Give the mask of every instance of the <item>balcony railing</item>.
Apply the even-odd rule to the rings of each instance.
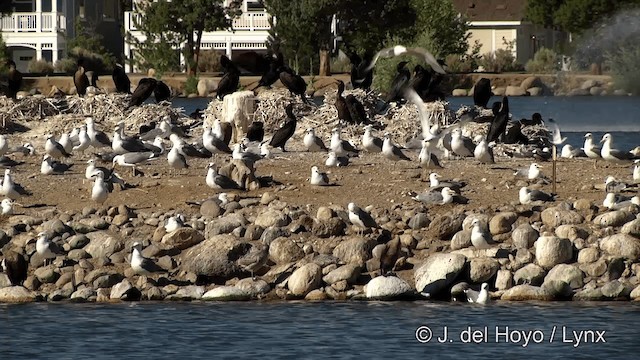
[[[241,16],[233,21],[233,29],[236,31],[261,31],[270,29],[269,19],[270,15],[265,12],[249,12],[241,14]],[[141,14],[136,12],[125,12],[125,30],[132,31],[136,31],[137,29],[134,20],[140,23]]]
[[[0,31],[5,32],[51,32],[64,31],[66,27],[65,17],[60,13],[23,13],[12,13],[11,15],[2,17],[0,24]]]

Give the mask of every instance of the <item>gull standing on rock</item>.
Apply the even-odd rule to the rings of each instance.
[[[611,210],[617,210],[625,208],[631,205],[636,205],[640,206],[640,198],[637,196],[631,197],[631,198],[613,193],[607,193],[604,201],[603,202],[603,206]]]
[[[268,246],[260,243],[252,245],[251,249],[243,256],[237,260],[237,264],[242,267],[245,271],[249,271],[251,273],[251,277],[255,280],[254,273],[259,270],[267,263],[269,256],[269,250]]]
[[[319,171],[318,167],[317,166],[313,166],[311,170],[310,184],[312,185],[321,186],[325,186],[329,185],[329,179],[327,174]]]
[[[361,234],[363,234],[366,229],[371,228],[379,228],[376,222],[369,213],[359,207],[352,202],[348,204],[348,217],[350,222],[355,226],[362,229]]]
[[[391,137],[389,133],[384,133],[384,139],[382,149],[382,153],[384,157],[390,160],[395,161],[403,160],[408,161],[412,160],[400,150],[397,146],[392,143]]]
[[[475,139],[479,141],[474,150],[474,156],[480,163],[489,164],[494,164],[495,162],[493,151],[490,146],[487,142],[484,136],[478,135]]]
[[[45,143],[45,153],[56,159],[63,157],[69,157],[70,155],[64,148],[61,144],[54,139],[52,134],[48,134],[47,139]]]
[[[0,203],[1,215],[13,215],[14,211],[14,205],[20,205],[14,202],[14,200],[8,198],[4,198]]]
[[[170,233],[180,228],[185,227],[185,223],[184,225],[185,220],[183,215],[181,214],[177,214],[174,216],[172,216],[167,219],[164,228],[166,232],[166,233]]]
[[[379,138],[372,135],[373,125],[368,124],[364,128],[364,133],[362,139],[362,144],[364,149],[369,152],[374,153],[378,153],[382,152],[383,140]]]
[[[45,266],[51,263],[55,259],[57,255],[63,254],[61,250],[56,243],[52,242],[49,238],[46,232],[39,232],[36,243],[36,250],[39,255],[44,259],[44,264]],[[51,262],[48,261],[51,260]]]
[[[482,222],[477,218],[472,221],[471,242],[473,246],[477,249],[486,249],[491,247],[494,243],[491,234],[486,230],[486,226],[482,226]]]
[[[639,184],[640,182],[640,160],[636,160],[634,161],[633,176],[633,182]]]
[[[142,248],[142,244],[138,242],[135,242],[132,247],[131,267],[135,274],[140,275],[146,276],[150,275],[154,272],[164,272],[164,269],[161,268],[150,259],[146,258],[141,254]]]
[[[485,304],[491,301],[489,295],[487,288],[488,288],[488,284],[484,282],[481,286],[481,290],[482,291],[478,292],[472,289],[465,289],[464,292],[467,297],[469,303]]]
[[[541,201],[546,202],[551,201],[555,201],[555,194],[549,194],[545,192],[537,190],[531,190],[526,187],[522,187],[519,191],[519,199],[520,203],[524,205],[529,204],[536,201]]]
[[[312,152],[323,151],[327,151],[327,148],[322,140],[318,136],[317,137],[313,128],[308,128],[303,139],[303,143],[307,151]]]

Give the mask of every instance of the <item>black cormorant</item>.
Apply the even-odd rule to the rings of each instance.
[[[16,99],[17,93],[20,89],[22,85],[22,80],[23,76],[22,76],[21,72],[16,69],[16,63],[12,60],[7,60],[7,64],[9,68],[8,77],[8,96],[14,99]]]
[[[285,145],[288,140],[292,137],[296,129],[297,121],[295,114],[293,112],[293,104],[290,103],[286,106],[285,111],[287,115],[287,120],[283,126],[275,132],[269,144],[269,145],[273,147],[277,147],[281,148],[284,153],[285,151]]]
[[[336,98],[335,102],[335,106],[337,110],[338,116],[339,119],[348,123],[352,123],[352,120],[346,100],[342,95],[345,88],[344,82],[338,80],[338,85]]]
[[[239,85],[240,76],[240,72],[234,63],[225,55],[221,55],[220,63],[223,68],[225,73],[219,82],[216,92],[216,95],[218,99],[222,100],[226,95],[231,94],[236,91]]]
[[[22,285],[27,278],[28,264],[26,260],[23,255],[12,250],[8,250],[4,252],[4,258],[2,261],[1,269],[5,272],[10,281],[11,285],[16,286]]]
[[[366,112],[362,104],[353,94],[349,94],[345,99],[351,118],[352,122],[357,124],[366,123],[368,122]]]
[[[130,80],[125,71],[123,65],[116,63],[113,70],[112,77],[113,81],[116,88],[116,92],[130,94],[131,92],[130,87],[131,89],[131,84]]]
[[[423,101],[428,94],[430,89],[431,78],[432,80],[431,72],[429,71],[419,64],[414,67],[414,73],[413,78],[411,82],[413,88],[420,97]]]
[[[168,101],[171,97],[171,90],[167,84],[162,81],[157,81],[156,85],[153,92],[157,103],[159,103],[163,101]]]
[[[480,78],[476,83],[474,87],[474,91],[473,95],[474,105],[484,108],[486,108],[489,101],[492,95],[490,79],[484,78]]]
[[[83,96],[86,94],[86,90],[89,85],[89,80],[86,74],[86,70],[84,67],[84,59],[80,58],[77,61],[77,69],[73,76],[75,87],[76,85],[77,94]]]
[[[406,67],[407,61],[403,61],[398,63],[396,68],[397,72],[394,78],[390,89],[387,94],[386,101],[387,103],[393,101],[400,101],[403,97],[403,93],[405,88],[408,84],[411,76],[410,71]]]
[[[269,68],[263,74],[261,78],[258,83],[257,87],[265,86],[263,87],[269,87],[279,80],[279,74],[280,76],[279,70],[284,64],[283,56],[281,52],[277,52],[271,59],[269,64]]]
[[[310,100],[306,97],[306,91],[307,85],[303,78],[299,75],[295,73],[292,69],[287,66],[282,66],[279,70],[279,76],[280,80],[285,87],[294,95],[299,95],[303,101],[307,103],[312,104]]]
[[[264,137],[264,127],[263,122],[257,121],[253,121],[251,125],[249,127],[247,131],[247,137],[249,141],[253,141],[262,142],[262,141]]]
[[[157,80],[153,78],[142,78],[139,82],[131,97],[128,107],[141,105],[145,100],[149,98],[154,91],[157,83]]]
[[[500,107],[497,114],[491,124],[489,130],[487,134],[487,143],[494,141],[498,141],[501,135],[505,132],[508,120],[509,120],[509,112],[508,97],[504,96]]]
[[[369,66],[373,58],[373,56],[370,52],[366,52],[362,59],[355,51],[350,51],[348,54],[351,64],[351,79],[352,85],[354,89],[359,88],[367,90],[371,87],[373,76],[373,69],[367,69]]]

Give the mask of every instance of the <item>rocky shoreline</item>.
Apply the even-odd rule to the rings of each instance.
[[[427,210],[414,204],[399,204],[392,209],[372,209],[371,213],[381,227],[360,234],[350,223],[345,208],[340,206],[320,207],[314,212],[280,201],[276,193],[267,191],[259,198],[244,198],[231,194],[226,205],[212,199],[201,204],[199,213],[186,221],[190,226],[165,233],[164,222],[176,212],[154,212],[130,209],[123,205],[105,208],[87,207],[76,213],[61,213],[53,209],[45,216],[14,215],[5,219],[0,243],[24,248],[29,260],[29,274],[23,286],[9,286],[7,275],[0,274],[0,302],[60,301],[213,300],[370,300],[423,299],[426,292],[431,299],[450,300],[470,284],[490,283],[491,298],[506,300],[634,300],[640,298],[640,280],[637,276],[640,266],[640,209],[633,204],[628,209],[604,212],[586,198],[547,206],[507,205],[486,213],[450,211],[436,217],[427,216]],[[143,241],[143,256],[153,259],[165,272],[147,277],[135,275],[128,263],[134,241]],[[32,233],[45,231],[67,253],[44,267],[43,258],[36,252]],[[486,222],[497,246],[479,250],[471,245],[470,223],[476,218]],[[239,263],[253,247],[268,247],[268,262],[256,269],[254,278]],[[381,265],[391,266],[395,274],[379,277]],[[449,244],[440,248],[431,246],[436,238]],[[140,238],[139,231],[148,230],[148,239]]]

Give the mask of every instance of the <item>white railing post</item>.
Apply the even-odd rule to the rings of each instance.
[[[254,18],[253,14],[249,14],[250,24],[250,31],[255,31],[254,24]]]

